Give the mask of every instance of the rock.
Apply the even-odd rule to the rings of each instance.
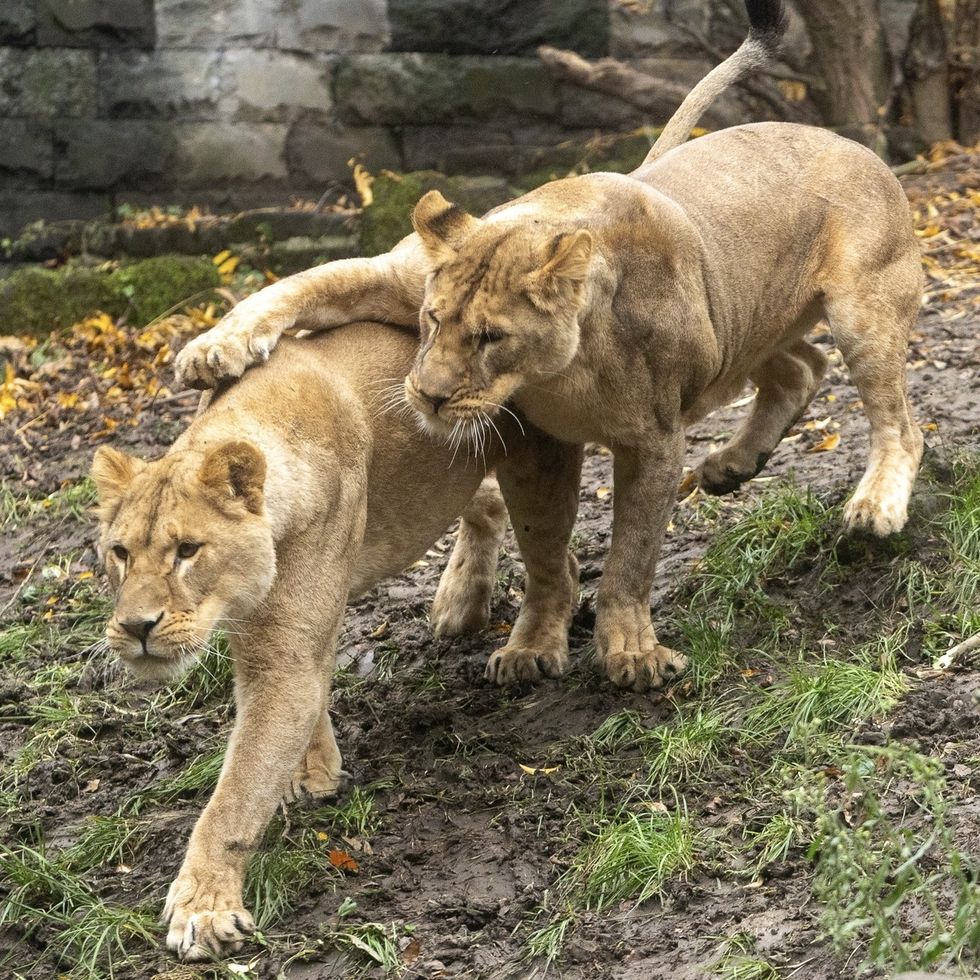
[[[334,52],[376,52],[384,49],[389,45],[390,34],[385,0],[292,0],[289,14],[280,18],[277,33],[277,44],[279,48]]]
[[[184,121],[213,119],[218,117],[218,103],[222,93],[220,74],[220,54],[209,51],[156,51],[151,53],[139,52],[116,52],[101,57],[98,69],[100,114],[112,118],[178,118]]]
[[[324,114],[331,108],[331,62],[322,58],[277,51],[256,51],[241,49],[226,52],[222,66],[226,89],[231,93],[226,100],[235,107],[231,114],[236,119],[274,122],[296,117],[303,110],[312,110]]]
[[[107,48],[132,47],[153,48],[155,41],[155,28],[153,0],[38,0],[38,41],[42,46],[59,47],[84,47]]]
[[[257,181],[269,178],[284,179],[287,175],[285,160],[285,146],[287,127],[281,124],[220,122],[177,124],[174,128],[175,147],[174,170],[185,185],[212,184],[222,181]]]
[[[23,228],[19,236],[4,247],[2,251],[2,258],[8,261],[19,262],[41,262],[57,258],[70,253],[77,253],[81,238],[82,222],[74,221],[50,224],[42,220],[30,224]]]
[[[389,0],[388,8],[391,25],[391,49],[396,51],[439,52],[454,54],[533,54],[537,46],[544,43],[574,50],[586,57],[601,57],[607,53],[610,29],[609,0],[427,0]]]
[[[159,256],[121,267],[110,274],[112,290],[129,301],[128,322],[142,326],[197,294],[221,285],[221,279],[214,264],[210,260],[179,256]]]
[[[0,171],[15,172],[44,179],[50,178],[54,173],[53,130],[49,124],[27,119],[0,119]]]
[[[111,208],[111,198],[104,192],[48,190],[28,190],[11,187],[8,182],[0,182],[0,236],[14,236],[27,224],[41,219],[56,221],[74,219],[88,219],[108,214]]]
[[[196,48],[211,50],[232,47],[273,47],[276,42],[277,31],[285,19],[279,4],[263,0],[154,0],[158,48]]]
[[[125,308],[125,301],[112,290],[107,277],[89,269],[73,269],[50,270],[39,268],[25,268],[14,272],[7,278],[0,281],[0,333],[9,334],[29,333],[42,336],[54,329],[69,326],[86,315],[100,309],[115,313]]]
[[[75,117],[92,117],[96,112],[96,71],[95,52],[75,50],[25,50],[13,48],[0,48],[0,117],[32,117],[36,119],[46,119],[54,116]]]
[[[232,243],[261,240],[268,244],[298,238],[321,238],[325,236],[334,236],[343,231],[345,222],[343,216],[330,212],[270,208],[250,210],[237,215],[226,224],[223,233],[225,241]]]
[[[115,317],[126,315],[129,322],[141,326],[200,292],[220,285],[220,277],[211,260],[172,256],[166,256],[135,263],[110,271],[80,266],[67,266],[54,270],[32,267],[17,270],[0,282],[0,332],[44,334],[54,329],[66,327],[99,310]]]
[[[37,14],[34,0],[5,0],[0,10],[0,44],[24,46],[34,44],[36,40]]]
[[[412,125],[459,121],[466,118],[512,120],[516,117],[552,117],[558,112],[557,87],[538,59],[503,57],[451,57],[433,54],[384,54],[380,55],[353,55],[341,59],[335,76],[334,91],[337,110],[343,121],[354,124]]]
[[[374,202],[363,211],[359,233],[361,253],[368,256],[380,254],[391,249],[396,243],[412,231],[411,212],[420,197],[430,189],[437,189],[453,202],[474,215],[481,215],[495,206],[513,198],[516,194],[504,179],[491,177],[450,177],[430,171],[402,174],[378,175],[373,185]]]
[[[356,158],[371,172],[386,169],[398,170],[404,166],[397,144],[390,132],[380,127],[357,127],[343,128],[302,119],[290,127],[286,151],[290,174],[314,183],[350,180],[351,168],[347,162]]]
[[[109,121],[101,120],[67,120],[58,120],[55,127],[55,142],[57,153],[55,176],[60,183],[75,188],[111,188],[123,182],[132,185],[147,180],[159,180],[170,173],[173,153],[169,131],[164,124],[132,120]]]
[[[242,259],[255,267],[270,269],[280,275],[289,275],[335,259],[348,258],[358,254],[358,241],[353,235],[333,235],[317,237],[295,237],[267,246],[247,246],[241,250]]]
[[[520,169],[520,155],[515,147],[514,138],[509,129],[485,126],[432,125],[405,127],[402,131],[402,144],[405,168],[412,170],[434,170],[446,173],[517,173]]]

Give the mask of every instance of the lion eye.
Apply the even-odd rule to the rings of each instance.
[[[491,328],[486,328],[479,334],[479,346],[481,349],[491,344],[502,341],[506,336],[502,331]]]
[[[177,552],[177,556],[181,559],[188,559],[194,556],[199,550],[201,546],[200,543],[190,542],[182,542],[178,545]]]
[[[114,555],[119,561],[124,562],[128,561],[129,553],[128,551],[123,545],[117,544],[112,547],[112,551]]]

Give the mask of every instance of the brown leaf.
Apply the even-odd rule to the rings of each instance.
[[[345,851],[339,850],[331,850],[328,854],[328,858],[332,866],[344,872],[353,874],[359,872],[359,864],[350,854]]]

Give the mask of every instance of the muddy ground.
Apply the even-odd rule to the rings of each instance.
[[[512,537],[506,543],[489,631],[464,641],[435,642],[425,617],[451,538],[447,536],[419,566],[350,607],[340,645],[345,666],[334,701],[335,726],[352,782],[373,804],[365,821],[296,806],[271,831],[281,845],[308,846],[310,831],[354,858],[358,869],[341,873],[324,857],[286,911],[264,927],[265,943],[235,956],[239,975],[309,980],[385,972],[336,936],[345,929],[375,922],[391,934],[402,975],[421,977],[691,978],[712,975],[821,979],[857,976],[867,950],[856,939],[850,955],[826,939],[813,889],[814,866],[805,840],[751,874],[753,852],[705,847],[690,869],[668,876],[661,894],[638,905],[629,899],[599,911],[573,904],[560,884],[576,855],[644,763],[628,743],[593,765],[586,744],[609,717],[628,708],[648,730],[666,724],[705,693],[686,682],[665,696],[622,693],[601,677],[590,648],[594,593],[609,539],[613,498],[610,456],[594,447],[587,458],[574,546],[582,567],[582,601],[572,629],[572,670],[565,679],[525,691],[500,691],[482,681],[483,664],[516,615],[523,578]],[[10,843],[44,845],[54,854],[74,841],[93,815],[110,815],[220,746],[231,716],[227,683],[197,699],[192,691],[170,705],[138,689],[74,638],[78,620],[102,613],[86,572],[97,571],[92,525],[82,514],[41,510],[8,525],[0,551],[0,610],[7,630],[52,612],[55,629],[0,682],[0,760],[9,769],[37,729],[30,678],[53,665],[76,665],[65,686],[99,707],[54,737],[25,772],[6,784],[0,833]],[[863,471],[868,449],[867,424],[838,356],[813,404],[755,482],[714,504],[695,495],[679,505],[665,546],[652,602],[664,642],[683,647],[676,616],[697,593],[697,563],[717,534],[774,489],[791,480],[831,507],[843,501]],[[980,451],[980,310],[977,291],[952,274],[934,280],[909,351],[909,387],[936,473],[961,450]],[[920,677],[932,656],[916,631],[897,659],[909,689],[890,712],[863,720],[847,740],[909,744],[941,761],[950,782],[950,821],[960,842],[980,840],[980,734],[975,671]],[[1,474],[13,494],[38,499],[83,476],[94,445],[103,440],[150,455],[160,454],[185,423],[192,401],[166,395],[134,411],[132,398],[104,404],[115,427],[62,406],[35,425],[28,411],[14,412],[0,425]],[[876,583],[886,581],[897,552],[865,541],[825,589],[815,576],[826,553],[819,550],[767,587],[788,612],[786,648],[832,617],[838,653],[872,638],[888,605]],[[85,870],[84,878],[105,902],[157,911],[207,790],[172,794],[141,809],[140,840]],[[775,758],[776,747],[747,754],[736,751],[718,768],[671,776],[647,802],[675,807],[681,800],[692,823],[712,839],[741,840],[765,804],[744,787]],[[40,980],[71,969],[71,956],[59,962],[59,933],[46,922],[26,916],[0,927],[0,974]],[[781,664],[760,653],[751,629],[737,625],[728,669],[705,690],[718,697],[729,683],[762,687],[779,680]],[[179,967],[164,953],[156,939],[128,938],[129,963],[115,956],[116,977],[190,977],[213,970]],[[906,180],[914,203],[921,202],[920,229],[933,220],[925,210],[936,194],[977,189],[974,163]],[[717,413],[690,433],[690,465],[727,436],[747,410],[742,404]],[[528,936],[560,911],[566,902],[572,923],[554,963],[528,956]],[[78,390],[85,359],[43,378],[45,396]],[[977,242],[977,223],[943,212],[942,234]],[[730,955],[736,938],[773,972],[739,972]],[[912,529],[909,548],[929,550],[929,531]],[[917,492],[916,515],[928,514],[934,489]],[[830,758],[809,765],[832,771]]]

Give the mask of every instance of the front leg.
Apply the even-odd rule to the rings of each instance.
[[[608,676],[617,686],[641,692],[663,687],[685,669],[686,657],[659,644],[651,620],[649,600],[657,559],[666,529],[682,467],[684,443],[682,431],[660,436],[641,449],[621,448],[615,450],[613,539],[598,593],[595,638],[599,660]]]
[[[253,919],[244,906],[242,891],[248,860],[258,845],[306,749],[319,718],[327,684],[321,659],[310,652],[298,655],[293,649],[281,651],[281,663],[270,658],[264,665],[239,670],[236,679],[237,716],[218,785],[193,830],[181,869],[169,889],[163,919],[169,926],[166,945],[183,961],[199,961],[238,951],[254,929]]]
[[[167,945],[184,961],[202,960],[238,950],[255,925],[243,904],[242,889],[247,866],[283,796],[289,795],[294,774],[312,769],[320,787],[340,777],[340,756],[326,711],[338,632],[363,531],[366,509],[363,475],[352,468],[338,481],[342,492],[323,510],[331,516],[326,533],[320,528],[298,536],[279,552],[277,577],[258,617],[241,634],[230,637],[235,674],[236,720],[217,787],[192,832],[185,858],[167,898],[164,917],[169,926]]]
[[[527,425],[526,436],[497,463],[497,476],[527,571],[524,600],[507,644],[490,657],[484,676],[499,685],[539,681],[544,677],[559,678],[568,668],[568,629],[578,593],[578,564],[568,547],[577,511],[583,447],[558,441]]]
[[[176,358],[175,369],[179,383],[194,388],[213,388],[221,381],[239,377],[250,365],[266,360],[285,330],[298,329],[316,331],[363,320],[375,320],[406,326],[416,326],[429,263],[416,235],[411,235],[390,252],[377,257],[336,260],[281,280],[240,301],[214,328],[188,342]]]

